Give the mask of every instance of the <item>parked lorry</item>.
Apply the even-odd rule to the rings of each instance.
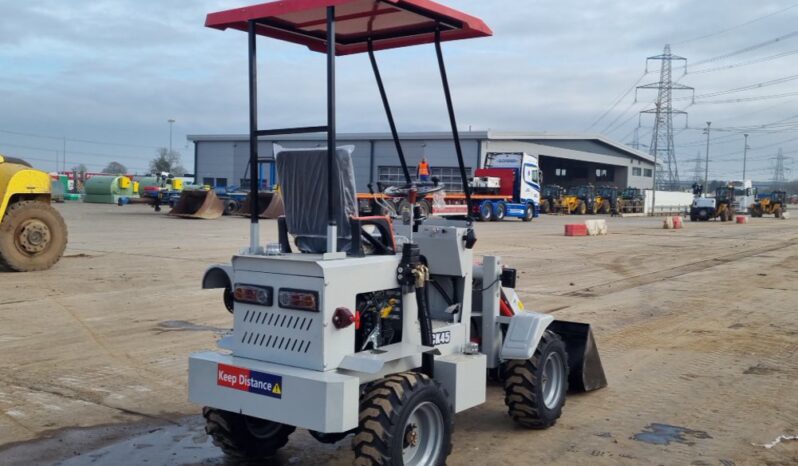
[[[463,192],[442,192],[423,200],[418,204],[422,216],[432,215],[444,217],[464,217],[471,215],[481,221],[500,221],[506,218],[518,218],[524,221],[530,221],[540,214],[540,173],[537,157],[521,152],[488,152],[485,157],[485,166],[475,170],[474,176],[467,182],[471,192],[469,204]],[[362,215],[374,215],[378,213],[387,213],[397,217],[406,216],[409,204],[400,199],[392,199],[386,196],[380,190],[374,191],[374,185],[370,185],[368,193],[358,193],[359,210]],[[385,184],[377,183],[377,188],[386,188]],[[437,181],[433,180],[430,184],[434,185]],[[420,187],[426,183],[418,183]]]
[[[51,206],[51,180],[47,173],[35,169],[22,159],[0,156],[0,266],[15,271],[23,272],[45,270],[50,268],[59,261],[66,247],[68,234],[66,224],[58,211]]]
[[[752,207],[757,200],[757,188],[753,187],[752,180],[733,180],[728,183],[734,190],[734,199],[733,206],[735,212],[750,214],[752,213]]]

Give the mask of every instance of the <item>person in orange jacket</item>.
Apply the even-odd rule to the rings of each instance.
[[[417,167],[417,177],[419,181],[426,182],[430,182],[430,169],[429,164],[426,159],[427,158],[423,156]]]

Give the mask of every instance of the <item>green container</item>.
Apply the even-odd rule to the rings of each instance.
[[[133,184],[129,177],[121,176],[95,176],[84,182],[84,187],[85,195],[82,202],[91,203],[117,204],[120,197],[133,197]]]

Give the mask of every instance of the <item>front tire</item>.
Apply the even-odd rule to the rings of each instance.
[[[206,407],[202,411],[206,421],[206,433],[212,438],[214,445],[220,448],[226,455],[240,459],[255,460],[262,460],[274,456],[278,450],[287,444],[289,436],[295,431],[295,427],[275,422],[260,419],[245,415],[212,408]]]
[[[421,373],[407,372],[392,375],[378,381],[371,386],[362,400],[360,408],[360,425],[352,444],[355,455],[354,464],[358,466],[392,465],[417,466],[444,466],[452,448],[453,416],[446,392],[438,382]]]
[[[543,429],[553,426],[562,413],[568,387],[568,366],[565,346],[559,335],[547,330],[544,334],[532,358],[525,360],[513,360],[506,363],[505,401],[512,419],[521,426],[536,429]]]
[[[6,215],[0,224],[0,264],[12,270],[22,272],[37,271],[49,269],[59,261],[66,247],[68,233],[66,225],[59,212],[48,203],[39,201],[20,201],[10,206],[7,210]]]
[[[527,204],[525,210],[523,218],[522,216],[522,221],[527,222],[529,222],[533,220],[534,216],[534,208],[533,204]]]
[[[576,210],[578,215],[586,215],[587,211],[587,207],[584,201],[579,201],[578,205]]]

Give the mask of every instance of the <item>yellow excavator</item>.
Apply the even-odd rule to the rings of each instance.
[[[60,213],[50,205],[51,197],[51,181],[47,173],[34,169],[26,162],[20,159],[0,156],[0,269],[24,272],[50,269],[60,259],[67,244],[67,227]]]

